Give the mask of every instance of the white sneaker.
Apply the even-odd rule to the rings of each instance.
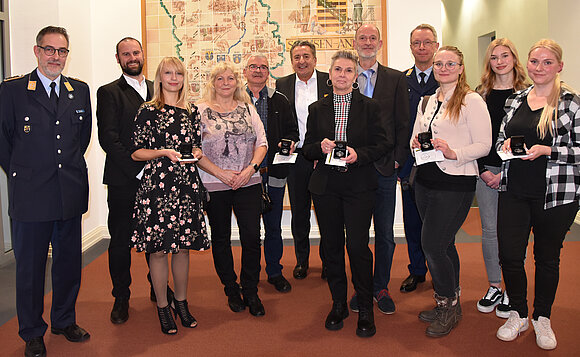
[[[505,341],[513,341],[518,337],[520,333],[528,329],[529,326],[527,317],[521,319],[518,312],[514,310],[510,311],[508,320],[498,330],[496,335],[500,340]]]
[[[493,311],[497,305],[501,302],[502,298],[502,293],[501,289],[494,286],[490,286],[483,298],[478,301],[477,306],[478,311],[485,313],[489,313]]]
[[[509,317],[509,312],[511,311],[511,307],[509,302],[509,298],[506,290],[505,292],[504,290],[501,300],[497,306],[496,309],[496,316],[500,317],[501,318],[508,319]]]
[[[551,350],[556,348],[557,344],[556,338],[554,333],[551,327],[550,319],[540,316],[537,321],[532,319],[532,324],[534,328],[536,336],[536,342],[539,347],[545,350]]]

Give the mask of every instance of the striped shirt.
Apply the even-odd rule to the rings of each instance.
[[[342,141],[347,141],[347,137],[346,132],[348,121],[348,117],[350,109],[352,97],[352,92],[344,95],[333,94],[333,99],[335,118],[335,140]]]

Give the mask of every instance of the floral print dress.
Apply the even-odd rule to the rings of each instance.
[[[165,156],[147,161],[136,197],[134,213],[134,228],[131,245],[139,251],[151,253],[162,251],[166,253],[176,253],[181,249],[206,250],[209,246],[202,204],[202,195],[206,193],[199,176],[197,165],[189,163],[185,164],[173,163],[168,157]],[[178,151],[181,143],[192,143],[194,147],[201,147],[201,135],[197,108],[193,106],[191,115],[184,109],[166,105],[160,110],[146,103],[138,111],[135,124],[134,141],[135,149],[159,149],[170,148]]]

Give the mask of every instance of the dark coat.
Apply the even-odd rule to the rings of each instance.
[[[352,97],[347,126],[347,145],[356,150],[358,161],[348,166],[348,172],[340,173],[332,169],[322,161],[327,157],[321,150],[321,141],[325,138],[333,140],[335,136],[335,117],[333,101],[333,96],[328,96],[310,105],[305,142],[303,148],[304,156],[310,160],[319,160],[310,179],[309,190],[314,194],[325,194],[328,179],[335,175],[340,175],[348,184],[350,190],[356,192],[377,189],[377,177],[373,166],[374,162],[393,149],[393,144],[391,136],[387,135],[384,117],[379,115],[379,104],[374,99],[370,99],[355,90]]]
[[[120,78],[99,88],[97,92],[97,113],[98,136],[100,144],[106,154],[106,158],[103,179],[103,183],[109,185],[125,185],[136,179],[136,176],[142,169],[146,162],[138,162],[131,159],[133,140],[134,122],[138,109],[144,101],[138,92],[128,84],[122,75]],[[146,99],[150,99],[153,92],[153,82],[147,80],[148,94]]]
[[[8,176],[9,214],[15,220],[31,222],[40,222],[58,220],[66,220],[83,214],[88,208],[88,179],[86,162],[83,156],[89,144],[91,133],[91,122],[92,116],[89,89],[87,84],[78,80],[61,76],[58,106],[56,113],[52,109],[48,96],[35,70],[28,75],[4,81],[0,86],[0,164]]]

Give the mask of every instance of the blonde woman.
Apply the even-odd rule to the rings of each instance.
[[[433,67],[434,75],[440,86],[433,96],[429,97],[427,104],[423,106],[424,96],[419,107],[410,145],[413,149],[422,147],[418,139],[418,133],[430,133],[432,146],[443,154],[445,160],[423,164],[417,167],[416,182],[416,200],[419,213],[423,222],[421,242],[434,285],[436,305],[434,309],[421,312],[418,317],[423,321],[431,323],[426,330],[426,334],[431,337],[439,337],[449,334],[462,317],[459,301],[459,258],[455,245],[455,236],[466,218],[473,200],[478,172],[476,160],[488,153],[491,147],[491,125],[489,115],[484,102],[478,94],[470,90],[465,78],[463,55],[458,48],[451,46],[444,46],[435,53]]]
[[[150,253],[150,268],[152,284],[157,298],[157,306],[162,332],[166,334],[177,334],[177,328],[171,312],[172,307],[180,318],[183,327],[194,328],[198,323],[188,310],[187,293],[189,262],[189,249],[202,250],[209,248],[202,206],[202,186],[197,167],[193,163],[182,164],[178,161],[182,155],[179,150],[185,145],[189,147],[193,156],[199,159],[202,155],[198,113],[197,108],[188,103],[188,86],[186,68],[180,60],[174,57],[165,57],[156,70],[154,95],[151,101],[144,103],[138,111],[135,124],[133,161],[147,161],[136,197],[134,217],[135,227],[131,243],[137,250]],[[174,301],[167,301],[168,261],[168,253],[172,253],[171,265],[175,291]]]
[[[203,170],[201,177],[209,193],[210,199],[207,206],[207,212],[211,229],[212,252],[216,271],[224,287],[230,309],[235,312],[243,311],[247,305],[251,314],[255,316],[265,315],[265,309],[258,296],[261,252],[260,241],[261,193],[259,166],[267,152],[267,140],[262,122],[242,84],[239,72],[228,62],[221,62],[214,67],[206,86],[203,100],[199,105],[202,129],[202,144],[204,155],[198,164]],[[242,248],[242,261],[239,285],[235,272],[231,246],[231,218],[232,208],[236,216]]]
[[[508,318],[510,309],[508,295],[502,290],[497,237],[497,212],[498,190],[500,179],[501,160],[493,146],[488,154],[478,160],[479,177],[476,186],[476,194],[482,226],[482,250],[489,286],[484,296],[477,302],[477,310],[484,313],[496,312],[497,317]],[[490,42],[485,55],[481,84],[475,89],[485,100],[490,114],[492,126],[492,143],[496,142],[502,120],[505,115],[504,106],[507,98],[516,91],[524,89],[528,86],[525,71],[520,61],[515,45],[508,38],[500,38]]]
[[[573,89],[561,82],[559,74],[563,70],[562,49],[554,40],[541,40],[532,46],[528,54],[527,69],[533,85],[509,98],[506,103],[507,113],[501,125],[496,148],[509,152],[513,150],[512,143],[515,136],[524,136],[526,157],[506,161],[502,167],[498,209],[498,235],[500,262],[512,309],[506,323],[497,330],[497,337],[504,341],[512,341],[522,332],[528,329],[527,281],[524,263],[530,230],[534,232],[535,293],[532,320],[538,346],[543,349],[555,349],[557,342],[550,323],[551,308],[555,298],[559,277],[559,259],[563,241],[578,211],[580,148],[580,98]]]

